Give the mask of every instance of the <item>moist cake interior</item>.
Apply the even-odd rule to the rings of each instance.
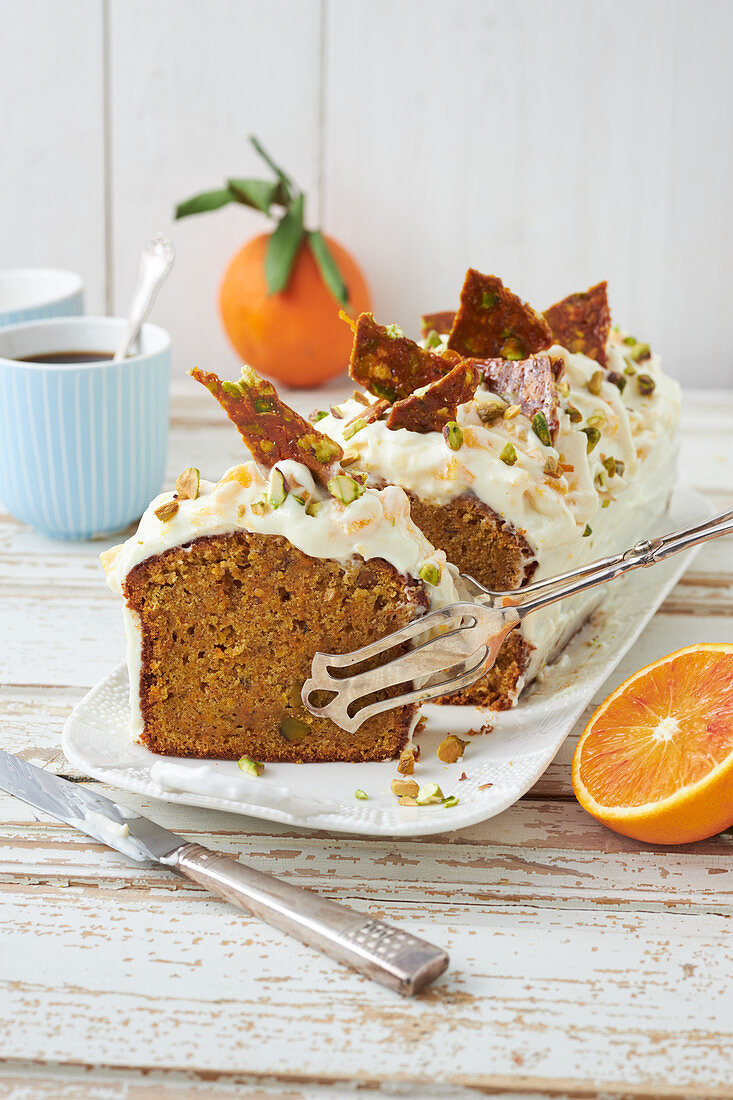
[[[537,563],[528,544],[515,530],[475,497],[463,495],[441,505],[423,501],[413,493],[409,493],[412,518],[431,543],[445,552],[447,557],[460,571],[473,577],[486,588],[503,591],[516,589],[530,580]],[[496,710],[509,709],[517,685],[527,666],[532,646],[515,630],[504,641],[494,665],[488,674],[461,692],[443,697],[438,702],[483,705]]]
[[[141,709],[145,724],[141,740],[154,752],[178,756],[238,759],[245,755],[260,761],[353,761],[384,759],[397,755],[407,742],[415,717],[414,706],[402,707],[367,720],[355,733],[346,733],[328,719],[314,717],[306,711],[299,697],[315,652],[349,652],[402,627],[429,607],[422,582],[405,578],[387,561],[356,559],[344,568],[332,559],[315,559],[301,552],[283,537],[240,531],[232,534],[197,538],[189,547],[176,547],[142,561],[128,573],[123,589],[129,606],[139,617],[142,635]]]

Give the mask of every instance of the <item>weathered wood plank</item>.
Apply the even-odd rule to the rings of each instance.
[[[594,821],[576,803],[525,799],[490,821],[438,837],[395,841],[384,838],[343,838],[321,833],[301,833],[286,826],[152,801],[133,794],[106,792],[189,838],[232,855],[259,869],[358,904],[361,899],[440,911],[447,907],[457,919],[470,920],[474,910],[513,903],[576,909],[656,911],[675,909],[733,915],[733,832],[695,845],[667,848],[644,845],[613,833]],[[174,894],[198,892],[196,888],[159,868],[135,863],[72,829],[44,818],[16,800],[0,794],[0,879],[7,882],[35,881],[138,891],[151,888]]]
[[[37,1063],[12,1061],[0,1064],[0,1094],[4,1100],[146,1100],[191,1100],[204,1095],[207,1100],[330,1100],[353,1100],[357,1088],[368,1090],[369,1096],[392,1097],[396,1096],[394,1083],[363,1078],[360,1082],[308,1078],[296,1071],[278,1074],[279,1078],[208,1071],[199,1073],[153,1070],[125,1070],[95,1066],[46,1065]],[[469,1100],[477,1095],[469,1085],[428,1083],[418,1075],[412,1082],[401,1076],[397,1089],[400,1097],[419,1100]],[[546,1092],[527,1092],[522,1081],[516,1080],[517,1091],[507,1082],[513,1096],[526,1100],[542,1100]],[[555,1091],[553,1083],[545,1082],[551,1087],[554,1100],[571,1100],[569,1093]]]
[[[210,1071],[125,1070],[116,1068],[10,1061],[0,1064],[0,1085],[4,1085],[3,1100],[110,1100],[180,1100],[205,1095],[208,1100],[229,1100],[232,1096],[249,1100],[353,1100],[356,1091],[364,1091],[370,1096],[415,1098],[419,1100],[470,1100],[478,1095],[515,1100],[630,1100],[717,1100],[730,1100],[731,1090],[726,1087],[707,1086],[701,1092],[695,1087],[660,1081],[632,1083],[594,1079],[540,1078],[527,1075],[522,1070],[481,1080],[455,1077],[450,1083],[430,1082],[416,1070],[409,1078],[407,1072],[389,1080],[363,1075],[346,1081],[324,1075],[314,1077],[295,1071],[270,1076]]]
[[[166,898],[76,893],[72,903],[60,908],[56,891],[12,887],[0,895],[0,929],[3,954],[0,1005],[5,1057],[264,1074],[278,1074],[286,1052],[288,1068],[309,1077],[324,1075],[398,1080],[418,1073],[427,1081],[471,1080],[479,1084],[517,1072],[533,1077],[593,1079],[600,1071],[607,1080],[726,1086],[730,1083],[733,1018],[728,994],[733,962],[719,946],[729,930],[729,920],[711,915],[590,913],[496,907],[469,926],[456,922],[450,910],[435,914],[404,920],[402,910],[386,903],[369,908],[446,945],[452,953],[452,970],[431,990],[413,1002],[402,1001],[219,902],[179,898],[174,912]]]

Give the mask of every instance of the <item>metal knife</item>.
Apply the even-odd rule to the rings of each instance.
[[[251,868],[217,852],[188,841],[82,785],[65,780],[0,749],[0,788],[8,793],[139,862],[154,861],[175,871],[284,932],[402,995],[414,995],[447,969],[449,958],[444,950],[380,920],[369,918],[335,902]]]

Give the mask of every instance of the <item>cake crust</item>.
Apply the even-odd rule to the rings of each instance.
[[[128,606],[138,617],[142,636],[140,702],[145,727],[140,739],[154,752],[183,757],[238,759],[245,755],[262,761],[359,761],[396,757],[406,744],[414,722],[415,706],[402,707],[366,721],[354,734],[347,734],[329,720],[312,716],[304,708],[299,696],[315,651],[349,652],[405,625],[430,606],[422,581],[406,578],[384,560],[356,558],[344,567],[332,559],[315,559],[301,552],[283,537],[242,531],[227,535],[204,536],[144,560],[128,573],[123,589]]]

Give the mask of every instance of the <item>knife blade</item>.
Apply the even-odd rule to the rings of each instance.
[[[416,994],[447,968],[450,959],[445,951],[384,921],[365,916],[317,894],[244,865],[224,855],[191,842],[81,784],[73,783],[0,749],[0,789],[139,862],[154,861],[186,877],[259,918],[404,996]]]
[[[0,789],[19,798],[39,810],[74,827],[100,842],[139,862],[159,861],[171,855],[187,843],[185,839],[161,827],[139,814],[78,783],[74,783],[29,763],[5,751],[0,749]]]

